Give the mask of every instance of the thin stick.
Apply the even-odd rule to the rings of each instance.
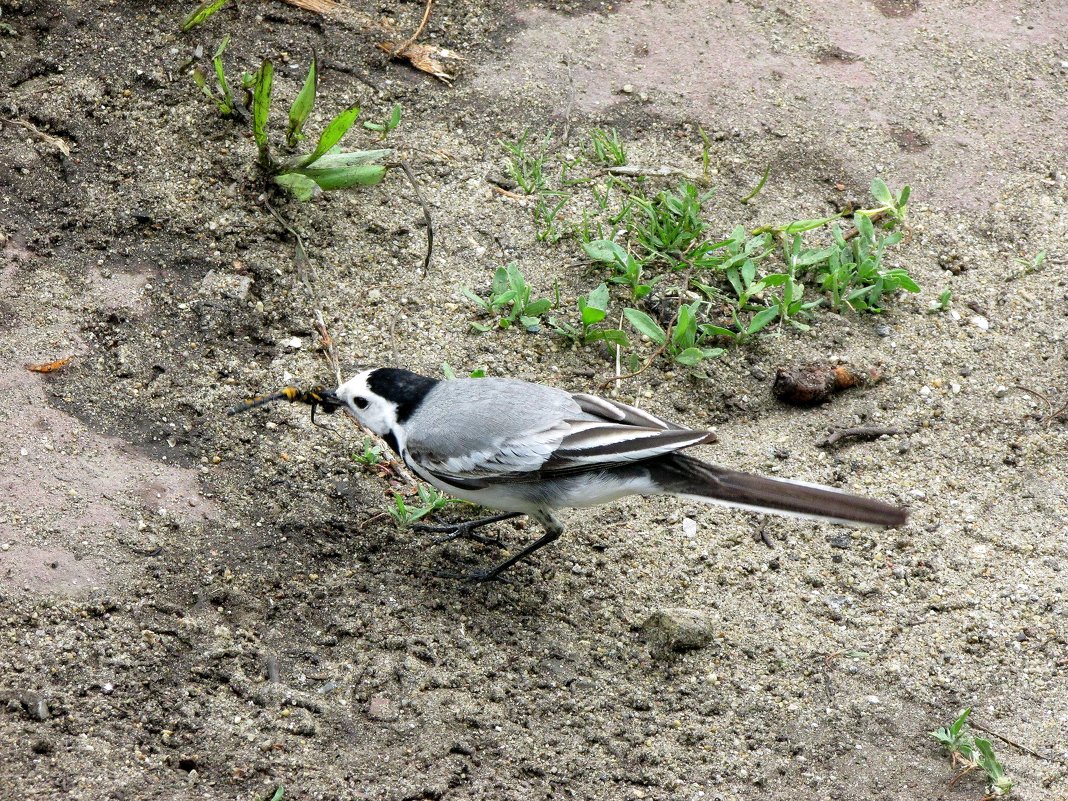
[[[570,55],[565,55],[563,61],[567,69],[567,73],[569,90],[567,106],[565,110],[564,125],[561,140],[562,144],[567,145],[568,143],[570,132],[572,111],[575,99],[576,91],[574,85]]]
[[[885,211],[880,211],[869,216],[869,220],[873,223],[878,221],[889,214]],[[854,228],[843,234],[843,239],[847,241],[856,237],[859,233],[859,229]]]
[[[339,360],[333,340],[326,327],[322,312],[319,309],[315,309],[315,326],[319,335],[328,364],[332,367],[339,386],[342,382]]]
[[[399,165],[407,177],[414,191],[416,198],[422,209],[427,229],[427,248],[423,266],[424,278],[429,274],[429,268],[433,252],[434,234],[433,224],[429,208],[420,190],[419,186],[411,169],[406,160],[401,159]]]
[[[885,435],[899,435],[902,433],[900,429],[884,427],[856,427],[838,430],[828,435],[826,439],[819,443],[821,445],[832,445],[843,439],[849,438],[854,439],[873,439]]]
[[[968,724],[997,738],[1010,745],[1015,747],[1023,752],[1045,761],[1053,762],[1052,759],[1037,752],[976,722],[973,718],[969,718]]]
[[[5,123],[19,126],[27,130],[35,137],[58,150],[64,156],[70,158],[70,151],[69,147],[65,141],[59,137],[48,134],[40,130],[31,123],[20,119],[2,118],[0,121]]]
[[[602,382],[598,387],[602,389],[615,382],[617,383],[637,376],[646,371],[666,349],[667,345],[667,340],[665,343],[658,348],[641,368],[631,373],[623,375],[614,375]]]
[[[495,184],[490,184],[491,189],[496,192],[507,197],[519,200],[526,200],[527,197],[510,191]]]
[[[433,0],[427,0],[427,2],[422,19],[414,34],[391,52],[389,57],[395,58],[417,40],[423,31],[428,21],[431,11]]]

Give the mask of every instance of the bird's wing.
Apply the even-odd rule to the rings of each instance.
[[[406,424],[408,457],[423,469],[447,481],[532,480],[554,473],[579,471],[643,460],[715,439],[709,432],[688,430],[629,406],[593,396],[575,395],[540,385],[506,379],[462,379],[439,383]]]

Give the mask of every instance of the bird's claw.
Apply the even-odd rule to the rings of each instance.
[[[452,541],[459,538],[469,539],[484,545],[494,546],[502,549],[506,546],[498,538],[488,537],[474,532],[478,525],[472,525],[480,521],[469,521],[464,523],[440,525],[414,524],[409,528],[423,532],[439,532],[445,535],[440,537],[436,537],[431,541],[436,545]]]

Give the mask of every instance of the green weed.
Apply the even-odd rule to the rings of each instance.
[[[596,342],[601,342],[626,348],[629,347],[629,340],[621,329],[607,329],[598,327],[607,317],[610,300],[610,293],[606,284],[602,283],[586,296],[578,297],[579,327],[551,316],[548,321],[553,331],[571,343],[584,345]]]
[[[417,491],[417,501],[410,504],[406,502],[400,493],[394,493],[394,504],[388,508],[388,512],[398,527],[404,528],[432,513],[451,504],[466,503],[465,501],[448,497],[429,485],[419,484]]]
[[[627,164],[627,156],[617,130],[613,129],[607,131],[600,129],[594,129],[590,134],[590,142],[592,153],[592,161],[603,166],[622,166]]]
[[[368,121],[363,122],[364,128],[378,133],[383,142],[399,125],[401,121],[402,111],[400,104],[395,104],[392,109],[389,117],[385,118],[380,122]]]
[[[509,328],[517,322],[532,333],[539,331],[540,317],[553,305],[549,299],[531,300],[532,290],[522,273],[514,263],[496,269],[488,298],[482,298],[466,288],[462,288],[462,293],[480,308],[485,315],[496,318],[493,324],[471,323],[472,330],[484,333],[495,328]]]
[[[965,728],[973,708],[969,707],[962,712],[952,724],[938,728],[930,734],[946,751],[950,756],[954,767],[960,767],[962,771],[950,782],[951,786],[964,776],[975,770],[982,770],[987,776],[987,795],[984,800],[1005,796],[1011,792],[1013,785],[996,756],[989,740],[975,736]]]
[[[230,41],[230,36],[226,35],[219,45],[212,60],[216,82],[215,87],[209,87],[207,78],[201,69],[197,67],[193,70],[192,75],[194,82],[201,90],[216,106],[221,116],[230,117],[245,110],[235,104],[232,92],[226,77],[223,62],[223,55]]]
[[[231,0],[204,0],[186,17],[181,26],[181,31],[186,32],[203,23],[220,10],[231,2]]]
[[[252,131],[258,154],[258,162],[265,177],[302,201],[308,200],[318,193],[376,184],[382,180],[387,168],[381,161],[391,154],[392,150],[343,151],[338,144],[355,122],[360,112],[359,106],[352,106],[334,117],[323,130],[314,149],[306,154],[280,155],[271,147],[268,125],[272,101],[274,70],[270,60],[264,60],[255,74],[243,74],[242,84],[251,98]],[[315,104],[318,73],[317,59],[313,58],[302,88],[290,108],[285,136],[286,147],[291,150],[305,138],[303,128]],[[222,65],[222,55],[230,37],[225,37],[213,60],[219,92],[209,90],[203,74],[194,71],[194,80],[204,93],[214,101],[221,114],[232,116],[236,109]]]
[[[456,373],[449,363],[443,362],[441,366],[442,372],[445,376],[446,380],[454,380],[458,378]],[[484,378],[488,375],[487,367],[483,366],[475,369],[470,372],[468,377],[473,378]]]
[[[382,446],[372,444],[372,442],[369,438],[365,438],[363,442],[363,449],[361,453],[353,454],[353,460],[364,466],[371,467],[380,464],[384,459]]]
[[[510,142],[499,139],[499,143],[509,156],[509,165],[508,172],[521,190],[527,195],[538,193],[546,188],[545,162],[547,158],[547,152],[552,140],[551,135],[544,136],[536,153],[530,138],[530,132],[528,129],[516,142]]]

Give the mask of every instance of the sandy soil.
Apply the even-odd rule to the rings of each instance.
[[[413,31],[423,3],[378,3],[329,20],[273,2],[240,4],[186,36],[176,29],[193,4],[0,0],[0,382],[0,799],[262,799],[284,784],[287,798],[980,799],[984,785],[973,775],[948,788],[954,770],[925,734],[971,704],[978,722],[1029,749],[994,742],[1022,800],[1068,799],[1068,479],[1068,420],[1043,421],[1044,402],[1012,387],[1022,384],[1062,404],[1068,396],[1068,164],[1068,7],[1058,2],[848,0],[844,3],[660,2],[510,4],[437,0],[425,38],[463,54],[453,88],[385,59],[380,24]],[[824,314],[812,331],[763,337],[695,374],[654,367],[620,394],[691,426],[715,426],[722,440],[704,455],[734,467],[829,483],[912,506],[907,529],[859,532],[658,500],[570,514],[568,534],[501,584],[472,587],[438,575],[495,560],[497,552],[466,541],[436,546],[383,515],[394,486],[351,461],[363,435],[340,419],[312,429],[306,409],[279,406],[229,419],[224,410],[242,398],[284,385],[329,381],[310,322],[321,306],[345,367],[395,363],[439,376],[441,362],[591,391],[612,367],[598,348],[568,349],[548,333],[468,334],[473,312],[459,288],[485,289],[494,268],[514,259],[541,295],[557,284],[567,306],[603,279],[572,240],[538,243],[529,204],[498,193],[485,179],[505,166],[496,138],[552,129],[575,152],[593,126],[619,128],[633,163],[701,173],[699,125],[711,133],[715,230],[827,214],[844,195],[862,196],[872,176],[913,185],[911,237],[892,256],[925,287],[877,318]],[[229,31],[232,71],[275,59],[277,92],[292,98],[313,49],[325,66],[313,131],[336,109],[358,100],[372,118],[401,103],[405,120],[391,140],[414,164],[439,235],[429,278],[419,272],[425,242],[420,209],[398,173],[373,190],[275,205],[309,245],[315,300],[296,276],[291,239],[258,200],[252,143],[239,126],[220,121],[183,71],[199,44],[208,52]],[[885,365],[890,380],[804,412],[778,404],[769,390],[776,366],[806,359]],[[665,654],[641,629],[653,613],[696,609],[712,636],[704,648]],[[902,435],[820,449],[828,430],[863,423],[897,427]],[[755,204],[738,204],[770,163],[773,175]],[[926,313],[943,288],[953,289],[953,314]],[[533,536],[529,527],[499,527],[510,548]],[[54,374],[29,373],[23,365],[72,357]],[[1015,261],[1043,250],[1050,260],[1032,273]]]

